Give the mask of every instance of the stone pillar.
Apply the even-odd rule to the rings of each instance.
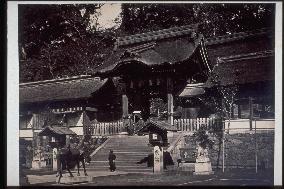
[[[159,173],[163,172],[163,148],[158,146],[154,146],[154,162],[153,169],[154,173]]]
[[[57,171],[57,156],[58,152],[57,148],[53,148],[53,164],[52,162],[53,167],[53,171]]]
[[[250,130],[252,130],[252,126],[253,112],[253,102],[252,97],[249,97],[249,120]]]
[[[167,78],[167,95],[168,103],[167,101],[168,105],[168,123],[172,125],[173,125],[173,93],[172,95],[173,91],[173,83],[171,78]]]

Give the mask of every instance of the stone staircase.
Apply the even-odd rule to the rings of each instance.
[[[148,146],[149,140],[148,136],[135,136],[119,135],[117,136],[111,136],[101,148],[94,154],[93,153],[92,159],[90,164],[86,166],[87,171],[109,171],[108,156],[110,148],[113,150],[116,156],[116,163],[117,171],[132,172],[153,172],[153,167],[147,167],[147,163],[141,164],[137,164],[135,163],[146,157],[153,151],[153,147]],[[180,133],[173,133],[173,135],[168,138],[169,143],[173,142],[177,137]]]

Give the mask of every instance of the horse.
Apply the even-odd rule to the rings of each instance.
[[[80,172],[79,171],[80,167],[80,163],[81,161],[84,171],[84,175],[87,176],[89,176],[88,175],[85,168],[85,160],[87,157],[87,153],[83,146],[82,148],[83,141],[81,141],[81,143],[76,147],[70,147],[70,145],[67,146],[69,147],[62,148],[60,149],[57,155],[57,173],[56,177],[60,177],[58,179],[58,183],[60,183],[60,179],[64,176],[62,176],[62,171],[66,168],[70,175],[70,177],[74,177],[70,169],[74,169],[77,164],[77,176],[80,176]]]

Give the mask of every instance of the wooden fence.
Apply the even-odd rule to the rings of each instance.
[[[199,129],[203,124],[206,130],[207,128],[208,130],[213,127],[214,123],[216,123],[217,120],[214,118],[197,118],[195,119],[176,119],[174,120],[174,124],[177,128],[178,130],[183,131],[195,131]]]
[[[93,124],[93,125],[88,127],[89,131],[90,134],[93,135],[105,136],[108,135],[114,135],[123,132],[127,131],[126,130],[126,126],[125,128],[122,121],[118,121],[116,122],[104,122]]]

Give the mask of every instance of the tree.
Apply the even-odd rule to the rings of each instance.
[[[256,29],[266,27],[274,27],[274,18],[275,4],[256,4],[258,3],[250,4],[222,4],[218,3],[214,4],[192,4],[187,4],[122,4],[122,27],[126,34],[132,34],[144,32],[189,24],[199,23],[199,30],[207,37],[223,35],[230,33]]]
[[[225,128],[223,124],[224,120],[228,120],[228,128],[227,133],[229,133],[231,118],[233,106],[236,100],[236,97],[238,93],[239,88],[237,84],[237,77],[240,72],[236,71],[231,75],[227,84],[223,84],[224,76],[222,78],[223,70],[219,67],[218,67],[221,60],[219,60],[216,66],[212,72],[210,72],[209,82],[211,88],[207,90],[207,95],[200,96],[200,100],[204,103],[204,107],[210,109],[212,113],[215,112],[215,121],[213,126],[210,132],[213,136],[217,138],[218,142],[217,168],[219,167],[219,163],[221,152],[222,142],[224,146],[225,134]]]
[[[111,51],[116,36],[126,35],[191,24],[199,23],[199,31],[208,37],[249,30],[265,27],[274,27],[274,18],[275,4],[269,4],[188,4],[122,4],[121,21],[121,26],[117,29],[111,29],[102,31],[98,30],[96,22],[102,4],[79,4],[57,5],[19,5],[19,32],[20,76],[20,82],[42,80],[83,74],[96,71],[97,67],[101,65],[103,61]]]
[[[19,8],[19,37],[20,61],[20,82],[52,79],[76,75],[86,74],[95,70],[102,62],[112,47],[115,39],[115,34],[113,30],[105,30],[101,33],[92,27],[90,17],[101,7],[101,3],[84,5],[21,5]]]

